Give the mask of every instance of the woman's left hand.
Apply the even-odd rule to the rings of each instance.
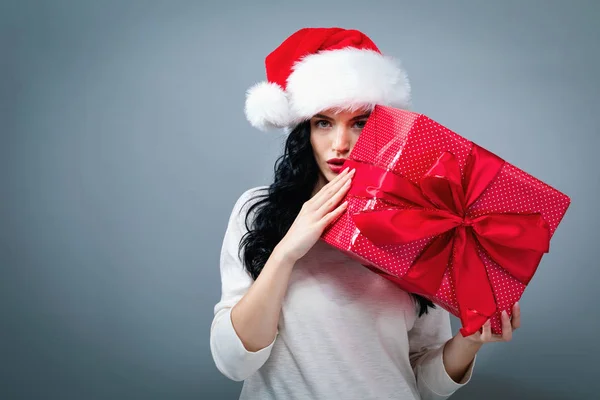
[[[501,316],[502,324],[502,335],[494,335],[491,331],[491,325],[489,320],[484,324],[481,331],[465,337],[459,332],[445,344],[444,349],[443,363],[447,373],[456,382],[460,382],[472,363],[477,353],[485,343],[498,342],[507,342],[511,340],[513,332],[520,327],[520,308],[517,302],[513,307],[512,318],[504,311]]]
[[[465,337],[459,332],[445,344],[443,362],[448,375],[456,382],[463,380],[465,374],[469,367],[472,363],[477,353],[485,343],[498,342],[507,342],[511,340],[513,332],[520,327],[520,308],[518,302],[513,306],[512,319],[504,310],[501,315],[502,325],[502,335],[494,335],[491,331],[491,325],[489,320],[484,324],[481,331]]]
[[[520,319],[520,308],[518,302],[513,306],[512,319],[504,310],[501,315],[502,327],[502,335],[494,335],[491,331],[491,325],[489,320],[483,325],[482,332],[477,332],[469,336],[465,337],[465,339],[478,343],[501,342],[507,342],[511,340],[513,332],[520,327],[521,322]]]

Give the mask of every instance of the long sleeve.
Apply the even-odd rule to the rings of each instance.
[[[253,283],[252,278],[245,268],[238,252],[240,240],[246,231],[245,222],[245,216],[250,203],[246,203],[257,188],[244,192],[237,201],[230,216],[223,242],[220,256],[221,296],[220,300],[214,307],[214,317],[211,325],[210,338],[210,346],[213,359],[218,370],[227,377],[236,381],[244,380],[260,368],[266,361],[270,355],[275,340],[268,346],[255,352],[248,351],[244,346],[232,323],[231,316],[231,309],[244,295]]]
[[[442,400],[447,398],[470,381],[476,359],[471,364],[461,382],[457,383],[447,374],[443,362],[443,348],[445,343],[452,338],[452,332],[449,313],[439,306],[434,309],[430,309],[428,313],[416,319],[414,326],[409,332],[410,358],[417,381],[417,387],[423,400]]]

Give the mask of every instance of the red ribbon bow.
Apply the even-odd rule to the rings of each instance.
[[[436,294],[448,265],[452,265],[452,274],[462,323],[461,334],[468,336],[478,331],[485,322],[495,314],[497,308],[494,295],[485,266],[478,254],[478,246],[486,251],[490,258],[521,282],[527,285],[533,276],[542,257],[549,249],[550,234],[548,225],[539,213],[523,214],[493,213],[472,217],[469,209],[495,178],[504,164],[501,158],[474,144],[461,182],[459,164],[452,153],[444,152],[416,186],[405,178],[378,167],[349,159],[346,164],[356,170],[350,195],[374,197],[396,204],[411,204],[410,208],[362,211],[353,215],[353,219],[360,232],[376,245],[398,245],[429,237],[434,237],[400,280],[405,287],[416,293],[432,296]]]

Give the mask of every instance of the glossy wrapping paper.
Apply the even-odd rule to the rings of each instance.
[[[424,115],[383,106],[376,105],[345,165],[357,169],[347,199],[349,203],[346,212],[323,233],[322,240],[356,258],[373,271],[396,283],[406,291],[422,295],[461,319],[462,335],[469,335],[479,330],[486,320],[491,319],[492,333],[501,334],[501,311],[506,310],[509,314],[535,273],[543,255],[549,252],[550,240],[570,205],[569,197]]]

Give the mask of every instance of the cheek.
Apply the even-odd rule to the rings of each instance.
[[[350,145],[350,153],[353,150],[355,145],[358,140],[359,136],[359,134],[355,134],[357,135],[353,135],[352,138]]]
[[[318,160],[321,160],[325,158],[327,154],[328,146],[327,142],[326,137],[313,136],[312,138],[311,136],[311,144],[315,155]]]

